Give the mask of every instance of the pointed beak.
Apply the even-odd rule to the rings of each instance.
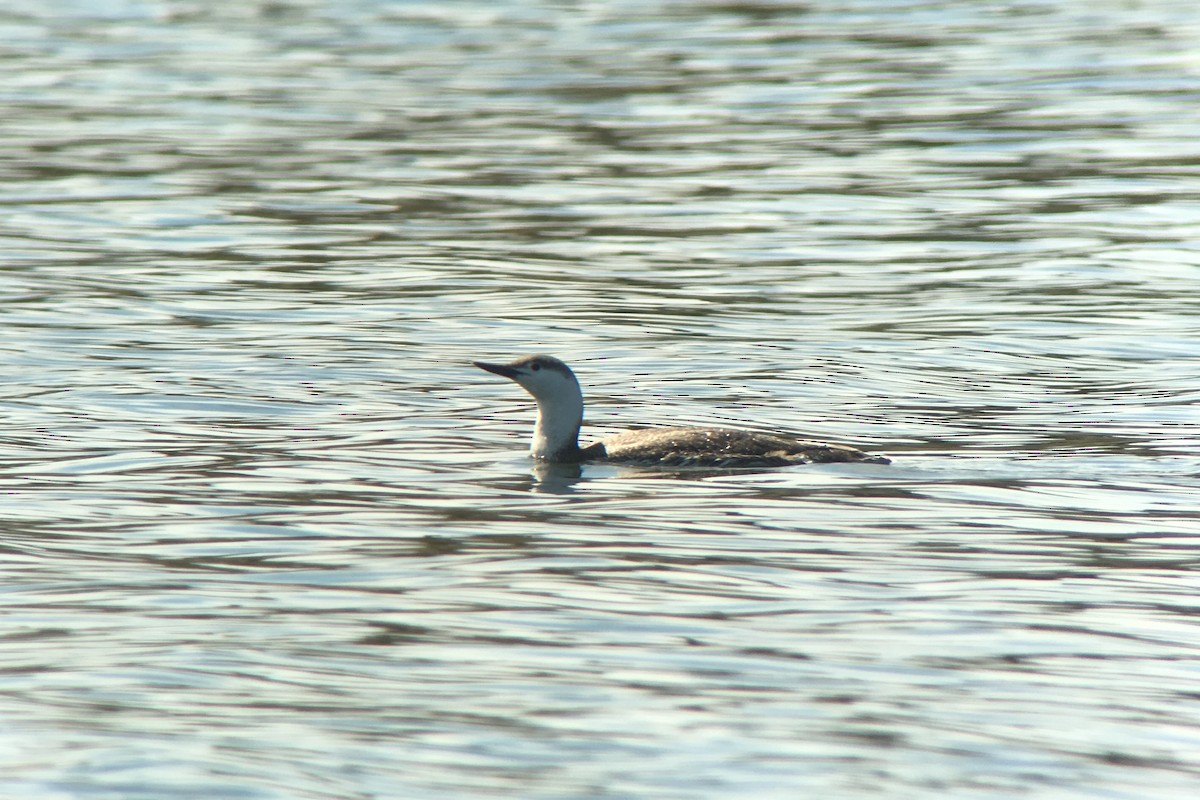
[[[473,364],[477,367],[481,369],[516,381],[521,374],[518,369],[505,365],[501,365],[478,361],[474,361]]]

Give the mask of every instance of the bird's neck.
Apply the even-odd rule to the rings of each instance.
[[[538,412],[530,454],[535,459],[552,462],[569,462],[579,460],[578,438],[583,416],[582,394],[576,389],[574,393],[538,399]]]

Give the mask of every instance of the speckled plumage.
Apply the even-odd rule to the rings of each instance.
[[[479,368],[511,379],[531,394],[538,403],[538,416],[530,453],[535,459],[553,463],[596,461],[643,466],[728,468],[775,467],[804,464],[837,462],[890,463],[886,457],[867,453],[849,446],[801,440],[790,436],[722,428],[672,427],[630,431],[606,438],[585,448],[579,448],[578,437],[583,415],[583,398],[577,379],[567,365],[554,357],[540,355],[526,357],[505,365],[474,361]]]
[[[889,463],[888,459],[846,446],[803,440],[781,435],[721,428],[670,427],[630,431],[606,438],[581,451],[585,460],[603,460],[640,465],[683,466],[701,466],[723,468],[752,467],[774,467],[818,463],[843,462]]]

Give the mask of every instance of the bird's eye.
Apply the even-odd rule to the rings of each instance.
[[[531,370],[536,372],[540,370],[541,366],[541,364],[537,362],[534,362],[531,366]]]

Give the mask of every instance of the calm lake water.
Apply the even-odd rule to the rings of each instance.
[[[197,800],[859,798],[1185,798],[1200,793],[1200,23],[1193,0],[992,3],[919,0],[508,2],[17,0],[0,9],[2,324],[0,770],[4,800]],[[469,364],[548,351],[574,364],[590,401],[585,439],[634,425],[719,423],[841,441],[891,455],[892,466],[838,465],[731,473],[534,468],[524,455],[534,413],[518,388]]]

